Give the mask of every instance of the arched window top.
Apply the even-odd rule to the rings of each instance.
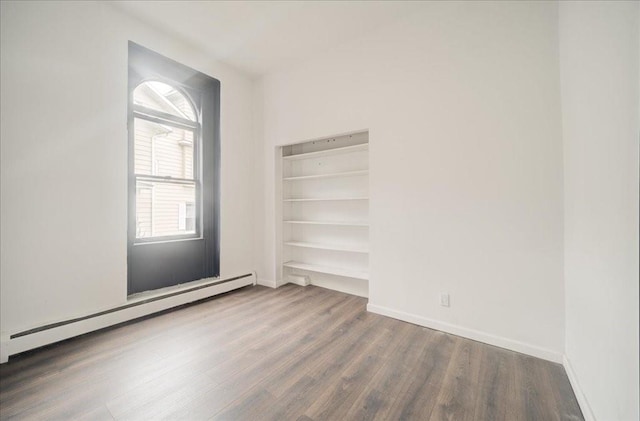
[[[133,94],[133,99],[134,105],[138,105],[169,114],[185,119],[193,121],[197,121],[194,110],[190,100],[181,92],[172,86],[162,82],[156,81],[145,81],[136,87]]]

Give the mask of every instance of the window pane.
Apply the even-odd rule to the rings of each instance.
[[[158,181],[137,180],[136,187],[136,238],[146,238],[192,234],[196,233],[195,183],[178,183]]]
[[[134,105],[139,105],[196,122],[195,114],[189,100],[181,93],[169,85],[161,82],[153,81],[148,81],[140,84],[134,91]]]
[[[139,118],[134,118],[135,174],[144,175],[171,176],[171,177],[193,179],[193,172],[194,150],[193,144],[194,134],[192,130],[173,127]]]

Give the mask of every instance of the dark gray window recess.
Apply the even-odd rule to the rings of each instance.
[[[220,81],[129,41],[128,135],[129,141],[128,226],[128,294],[171,286],[200,279],[219,277],[220,137]]]

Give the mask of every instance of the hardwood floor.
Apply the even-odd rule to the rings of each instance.
[[[0,419],[152,420],[157,419],[238,420],[583,420],[563,366],[367,312],[365,299],[315,287],[287,285],[276,290],[260,287],[248,287],[202,303],[105,331],[94,333],[10,358],[9,363],[0,366]]]

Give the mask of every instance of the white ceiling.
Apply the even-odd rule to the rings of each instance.
[[[419,2],[383,1],[129,1],[116,3],[118,8],[155,27],[159,28],[196,46],[220,60],[253,75],[259,75],[299,60],[304,60],[316,54],[358,37],[375,28],[386,24],[409,13],[419,7]]]

